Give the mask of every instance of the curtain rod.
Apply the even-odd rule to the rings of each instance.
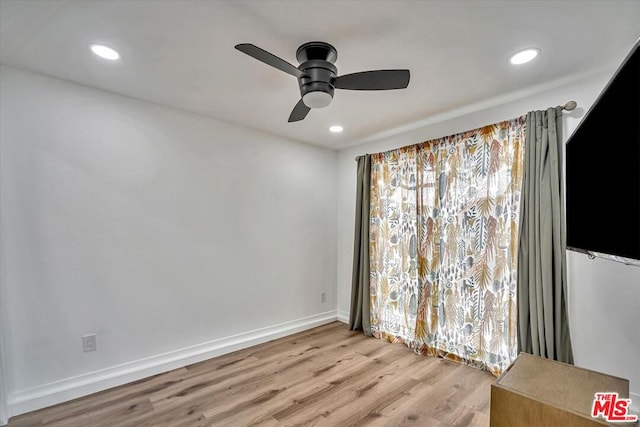
[[[564,110],[569,111],[573,111],[577,106],[577,102],[573,100],[571,100],[567,102],[562,106],[563,111]],[[356,162],[360,156],[356,156],[355,159]]]

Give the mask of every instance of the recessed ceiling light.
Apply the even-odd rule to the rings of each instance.
[[[529,48],[520,51],[516,53],[510,57],[510,62],[515,65],[518,65],[526,63],[532,60],[540,53],[540,49],[534,48]]]
[[[330,132],[335,133],[339,133],[343,131],[343,127],[339,125],[334,125],[329,128],[329,130]]]
[[[120,58],[120,54],[114,49],[104,45],[98,44],[91,44],[90,47],[93,53],[102,58],[110,60],[116,60]]]

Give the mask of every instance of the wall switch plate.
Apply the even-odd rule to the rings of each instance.
[[[82,336],[83,348],[84,352],[86,352],[95,351],[97,347],[96,344],[96,334],[88,334],[90,335],[86,335]]]
[[[326,301],[326,292],[322,292],[320,296],[321,296],[321,303],[325,303]]]

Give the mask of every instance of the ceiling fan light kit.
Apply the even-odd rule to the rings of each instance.
[[[379,70],[354,73],[342,76],[337,76],[337,69],[334,64],[337,59],[337,50],[331,45],[324,42],[315,41],[303,44],[296,50],[296,58],[300,64],[296,67],[280,58],[252,44],[245,43],[236,45],[236,49],[264,63],[294,76],[298,79],[301,99],[296,105],[291,113],[288,122],[294,122],[303,120],[311,109],[323,108],[328,106],[332,101],[335,89],[360,90],[382,90],[403,89],[408,86],[410,75],[409,70]]]
[[[314,109],[324,108],[330,105],[333,95],[332,93],[328,93],[324,91],[318,90],[310,91],[302,95],[302,99],[305,105],[310,108]]]

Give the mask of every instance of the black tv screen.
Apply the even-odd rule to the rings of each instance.
[[[581,252],[606,254],[640,261],[640,50],[638,41],[632,50],[569,139],[566,148],[566,214],[567,248]]]

